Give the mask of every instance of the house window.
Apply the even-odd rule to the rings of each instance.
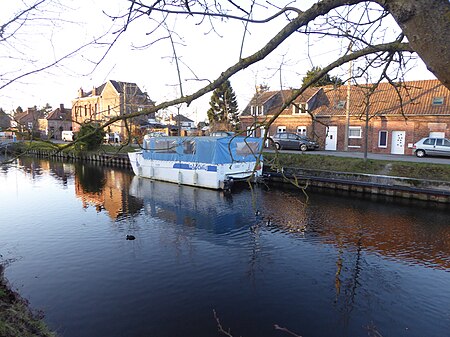
[[[32,130],[33,128],[33,122],[28,122],[27,125],[29,130]]]
[[[282,133],[286,132],[286,126],[278,126],[277,129],[277,133]]]
[[[298,126],[297,129],[297,134],[304,136],[306,136],[307,132],[306,126]]]
[[[303,114],[307,113],[307,104],[305,103],[300,103],[298,104],[293,104],[292,107],[292,113],[295,114]]]
[[[255,137],[256,135],[256,131],[254,126],[248,126],[247,129],[246,133],[248,137]]]
[[[444,103],[444,97],[433,97],[432,104],[433,105],[443,105]]]
[[[342,100],[338,102],[336,106],[337,109],[343,109],[345,107],[346,103],[346,101],[344,100]]]
[[[362,132],[362,131],[361,127],[357,126],[351,126],[350,125],[348,134],[349,138],[361,138]]]
[[[379,135],[378,146],[380,148],[387,148],[388,135],[388,131],[381,130],[383,131],[379,131]]]

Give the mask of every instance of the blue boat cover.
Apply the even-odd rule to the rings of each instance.
[[[238,162],[255,162],[262,148],[262,139],[250,137],[230,137],[155,137],[144,140],[143,148],[144,146],[143,155],[144,159],[148,159],[170,161],[177,161],[216,164],[224,164]]]

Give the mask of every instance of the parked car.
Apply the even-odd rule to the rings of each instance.
[[[285,133],[279,133],[275,134],[272,138],[275,146],[278,150],[283,149],[297,149],[303,151],[318,149],[319,147],[318,143],[312,140],[311,140],[304,136],[293,133],[283,132]]]
[[[73,131],[62,131],[62,140],[66,142],[71,142],[75,140],[75,135]]]
[[[423,157],[427,155],[446,156],[450,156],[450,140],[445,138],[425,137],[415,143],[413,147],[415,155],[418,157]]]
[[[209,136],[214,137],[225,137],[234,136],[235,134],[234,132],[228,131],[216,131],[209,134],[211,135]]]
[[[150,132],[145,136],[152,137],[165,137],[169,136],[165,133],[160,131],[156,131],[154,132]]]

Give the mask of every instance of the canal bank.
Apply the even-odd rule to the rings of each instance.
[[[402,198],[437,202],[450,204],[450,182],[431,180],[427,180],[380,175],[340,172],[317,170],[310,170],[299,168],[284,168],[277,171],[270,170],[266,170],[267,181],[271,183],[296,184],[303,187],[308,187],[308,186],[338,190],[356,192],[366,194],[371,194]]]
[[[3,275],[4,267],[0,262],[0,336],[5,337],[30,336],[43,337],[52,337],[57,336],[49,330],[42,320],[41,315],[32,312],[28,305],[28,302],[24,299],[16,292],[12,290]]]
[[[264,153],[265,162],[264,169],[265,182],[272,184],[296,184],[336,190],[351,191],[360,193],[443,203],[450,203],[450,166],[441,164],[419,164],[404,162],[389,162],[378,160],[365,161],[355,158],[338,158],[330,156],[325,156],[298,154],[282,154]],[[35,147],[27,150],[27,154],[43,158],[49,158],[62,160],[88,162],[131,169],[127,153],[117,151],[113,148],[114,152],[103,149],[104,151],[76,153],[72,151],[60,151],[53,149]]]

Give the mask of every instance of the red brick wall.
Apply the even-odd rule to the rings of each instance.
[[[388,116],[378,117],[371,119],[369,125],[368,152],[391,154],[392,131],[405,131],[405,155],[412,155],[412,148],[408,148],[408,144],[412,144],[434,131],[439,132],[445,132],[445,137],[450,138],[450,115],[446,116],[416,116],[406,118],[402,116]],[[338,126],[337,145],[337,151],[344,151],[345,129],[345,116],[321,118],[312,125],[311,118],[302,116],[280,116],[270,128],[270,135],[275,135],[278,126],[286,126],[286,132],[296,132],[298,126],[306,126],[308,137],[316,139],[319,143],[321,149],[325,149],[326,126]],[[360,126],[362,129],[362,138],[353,138],[349,139],[349,146],[360,146],[354,148],[350,147],[349,151],[364,152],[365,121],[352,117],[350,120],[350,126]],[[382,148],[378,147],[379,131],[388,131],[387,148]],[[244,131],[248,125],[252,125],[254,121],[253,117],[246,116],[241,118],[241,127]],[[258,119],[261,123],[266,116],[259,116]],[[259,129],[256,137],[260,136]]]

